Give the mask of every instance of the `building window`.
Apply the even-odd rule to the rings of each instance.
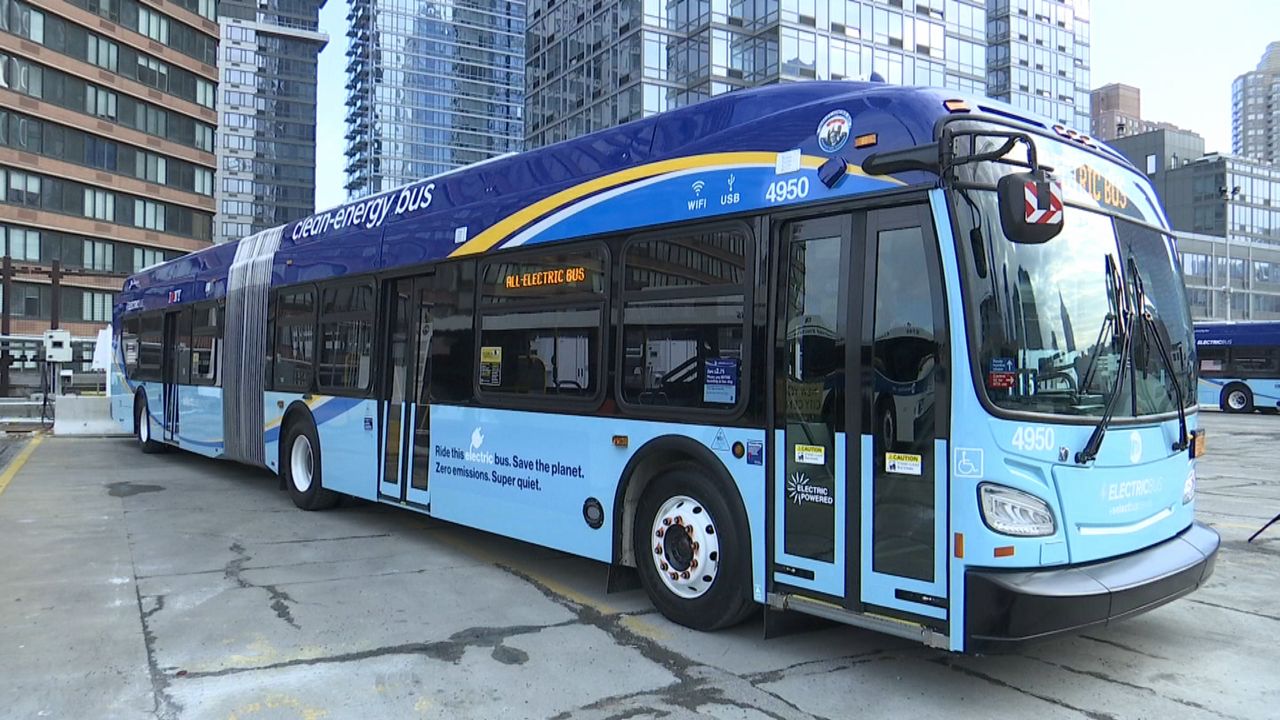
[[[137,32],[163,44],[167,45],[169,36],[169,21],[167,17],[140,4],[138,4]]]
[[[4,249],[13,260],[40,261],[40,232],[23,228],[7,227],[0,226],[0,238],[7,239]]]
[[[1154,154],[1147,154],[1145,159],[1146,163],[1146,173],[1150,175],[1155,173],[1157,169],[1157,156]]]
[[[133,271],[137,272],[147,267],[158,264],[164,261],[164,256],[163,251],[151,248],[135,247],[133,250]]]
[[[12,170],[0,170],[0,200],[13,204],[39,208],[41,204],[42,190],[42,177],[33,174]]]
[[[84,216],[97,220],[108,222],[115,222],[115,194],[109,191],[85,188],[83,192],[84,199],[83,212]]]
[[[136,79],[142,83],[161,90],[168,90],[168,66],[164,63],[151,57],[139,54],[137,58]]]
[[[201,105],[211,109],[215,107],[216,99],[216,86],[208,81],[201,79],[196,79],[196,102]]]
[[[82,294],[82,319],[88,322],[110,322],[113,297],[111,293],[90,291],[86,290]]]
[[[165,184],[167,180],[167,159],[151,153],[139,151],[136,155],[135,177],[159,184]]]
[[[208,195],[213,195],[213,172],[203,168],[195,168],[194,172],[193,191],[199,194]]]
[[[113,72],[117,72],[118,62],[118,48],[117,44],[91,33],[86,33],[86,53],[88,62]]]
[[[133,222],[134,226],[160,232],[165,232],[165,213],[164,206],[157,202],[134,199],[134,213]]]
[[[83,265],[85,269],[107,272],[114,272],[114,244],[109,241],[85,239],[82,244]]]
[[[86,84],[85,89],[85,113],[92,115],[113,120],[117,118],[117,97],[114,92]]]

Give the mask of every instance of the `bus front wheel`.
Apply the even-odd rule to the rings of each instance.
[[[165,449],[163,444],[153,439],[151,420],[147,402],[145,396],[139,395],[135,401],[134,421],[135,435],[140,450],[146,454],[160,453]]]
[[[327,509],[336,505],[340,498],[338,494],[323,488],[320,446],[314,424],[308,419],[298,419],[289,424],[282,450],[281,466],[288,491],[295,505],[301,509],[310,511]]]
[[[1246,384],[1234,383],[1223,389],[1220,401],[1221,410],[1231,413],[1248,413],[1253,411],[1254,405],[1252,393]]]
[[[725,499],[722,491],[701,469],[691,465],[680,465],[653,479],[640,500],[633,526],[633,547],[641,581],[654,605],[668,619],[683,626],[705,631],[720,629],[739,623],[753,610],[750,588],[749,538],[745,520]]]

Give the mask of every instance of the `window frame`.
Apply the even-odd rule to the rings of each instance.
[[[203,301],[191,304],[188,308],[192,314],[191,331],[189,346],[190,359],[189,384],[193,386],[212,387],[220,387],[222,375],[222,352],[225,335],[225,304],[220,301]],[[212,337],[214,341],[211,350],[211,360],[213,367],[212,379],[205,378],[196,372],[196,352],[195,337]],[[210,326],[200,324],[199,318],[201,313],[210,308],[215,310],[215,324],[210,331]]]
[[[471,374],[472,394],[478,404],[485,406],[535,409],[542,410],[560,408],[565,412],[597,410],[608,396],[610,384],[608,354],[611,349],[609,340],[614,276],[614,260],[612,251],[605,238],[594,238],[494,253],[480,258],[476,261],[474,291],[474,343]],[[595,298],[593,308],[600,311],[598,352],[592,370],[599,378],[595,392],[589,395],[573,396],[554,394],[523,394],[490,389],[480,385],[480,363],[484,337],[484,321],[486,317],[565,309],[586,309],[588,298]],[[602,257],[603,289],[598,293],[582,292],[529,300],[513,300],[509,302],[485,304],[484,299],[484,275],[487,268],[496,263],[520,262],[522,258],[557,253],[581,252],[590,248],[598,248]]]
[[[317,332],[317,324],[319,305],[319,294],[315,283],[300,283],[300,284],[274,289],[271,294],[270,309],[270,361],[268,365],[269,377],[269,389],[273,391],[309,394],[315,393],[317,380],[316,363],[318,353]],[[300,292],[310,292],[313,298],[310,316],[310,325],[312,332],[312,355],[308,364],[310,371],[309,382],[305,385],[289,385],[281,386],[276,380],[275,369],[278,364],[278,335],[282,326],[281,320],[280,303],[281,296],[295,294]],[[287,322],[282,325],[302,325],[302,322]]]
[[[317,285],[317,291],[315,308],[316,320],[314,375],[313,385],[323,394],[335,396],[362,398],[370,397],[376,385],[377,370],[379,365],[379,350],[377,330],[379,319],[379,302],[378,285],[371,276],[351,279],[345,278]],[[369,328],[369,372],[367,382],[361,387],[332,386],[321,384],[320,362],[323,351],[323,330],[326,320],[331,318],[336,322],[355,320],[366,320]],[[333,292],[356,287],[365,287],[371,290],[371,305],[368,310],[358,312],[324,313],[324,296],[326,292]]]
[[[617,331],[613,350],[615,357],[611,367],[616,379],[613,390],[614,400],[623,415],[665,419],[695,417],[714,418],[721,421],[741,417],[750,405],[751,379],[753,375],[755,292],[758,253],[756,235],[750,223],[741,219],[683,225],[629,235],[622,244],[618,253],[614,298],[617,311]],[[677,405],[650,405],[631,402],[624,395],[626,332],[625,314],[628,300],[642,297],[656,300],[715,297],[737,294],[729,290],[737,288],[743,298],[741,363],[738,371],[739,385],[735,404],[722,407],[700,407]],[[657,240],[674,240],[695,235],[726,231],[739,231],[746,240],[742,283],[738,285],[681,286],[643,292],[629,291],[626,286],[627,255],[634,245]]]

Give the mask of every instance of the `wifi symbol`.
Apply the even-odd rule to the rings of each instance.
[[[702,191],[705,186],[705,182],[701,180],[697,180],[692,183],[692,188],[696,195],[700,196]]]

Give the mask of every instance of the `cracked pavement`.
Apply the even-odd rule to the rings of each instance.
[[[993,657],[959,657],[865,631],[831,625],[764,642],[758,617],[730,631],[701,635],[673,625],[654,612],[641,590],[606,595],[604,566],[375,504],[348,500],[335,510],[310,514],[294,508],[273,475],[180,453],[144,456],[126,439],[45,439],[0,497],[4,560],[0,583],[0,717],[292,719],[397,717],[610,719],[639,718],[987,718],[1277,718],[1280,652],[1280,524],[1250,545],[1244,539],[1280,510],[1280,485],[1271,451],[1280,439],[1280,418],[1201,413],[1209,434],[1209,456],[1200,464],[1198,515],[1222,533],[1223,546],[1211,584],[1191,596],[1115,626]]]

